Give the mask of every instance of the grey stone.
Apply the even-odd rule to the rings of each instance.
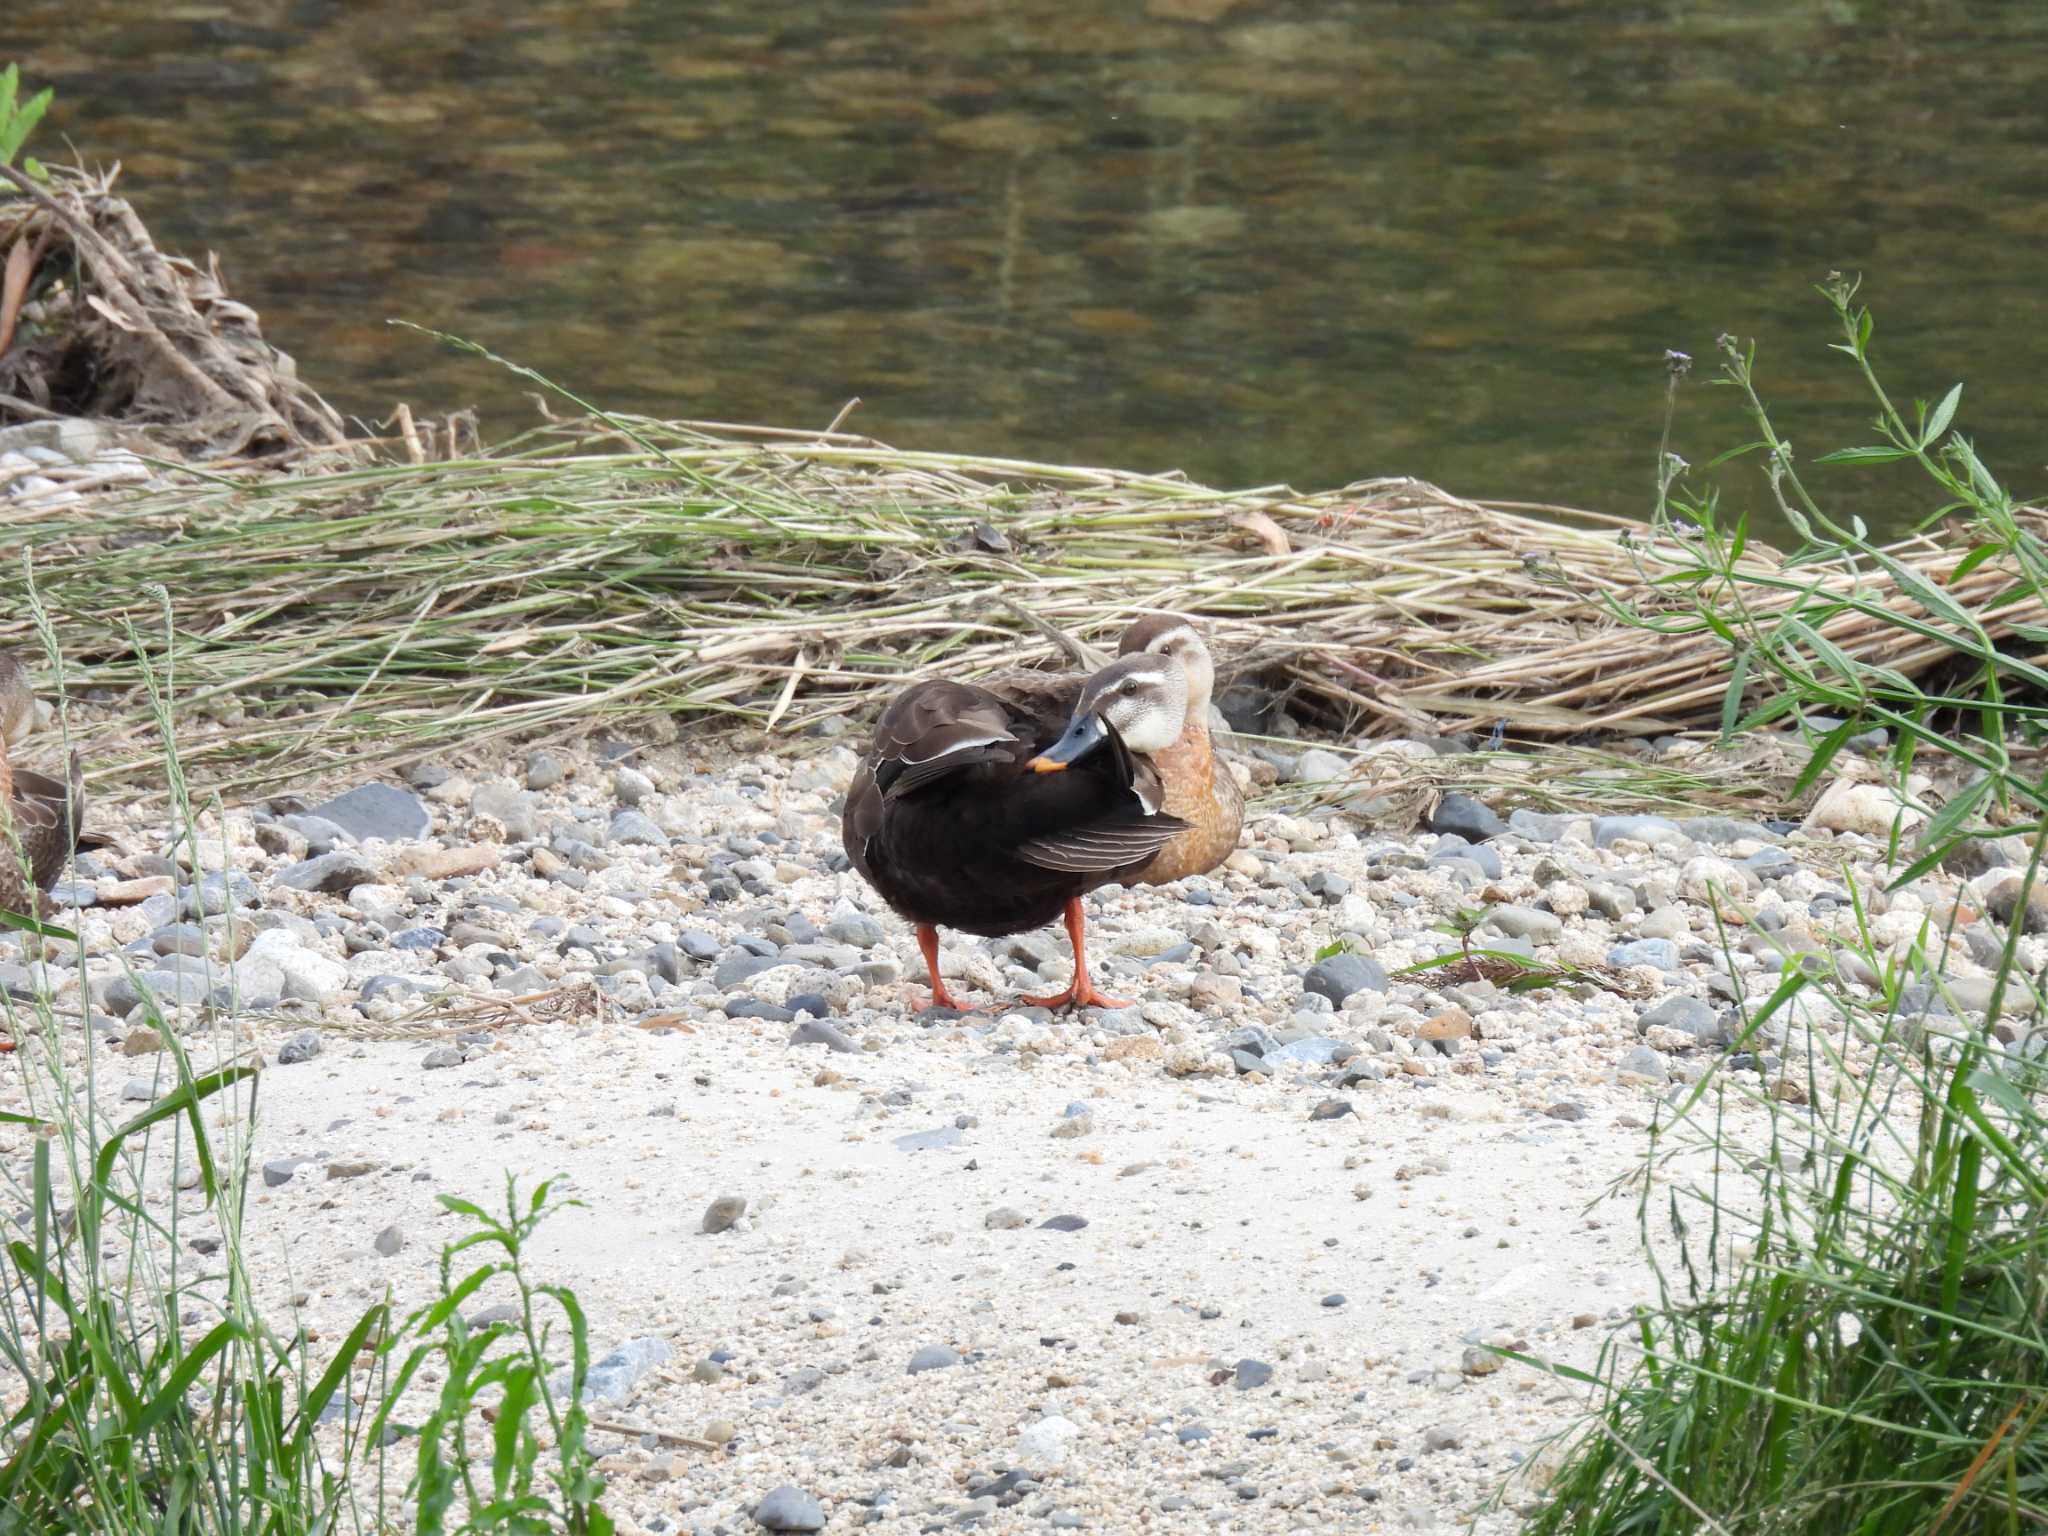
[[[1559,1101],[1548,1106],[1544,1112],[1547,1117],[1564,1122],[1581,1122],[1587,1117],[1583,1107],[1573,1101]]]
[[[1606,883],[1590,883],[1585,886],[1590,907],[1607,919],[1616,921],[1637,910],[1638,904],[1632,890],[1628,887]]]
[[[650,817],[635,809],[621,808],[612,815],[607,831],[608,841],[615,844],[650,846],[660,848],[669,847],[670,839]]]
[[[1496,880],[1502,878],[1503,868],[1498,851],[1484,843],[1474,843],[1459,835],[1447,834],[1441,836],[1427,858],[1430,865],[1449,863],[1454,860],[1464,860],[1475,865],[1487,879]]]
[[[1073,1214],[1062,1214],[1054,1216],[1039,1224],[1039,1230],[1046,1230],[1062,1232],[1074,1232],[1086,1228],[1089,1224],[1086,1218]]]
[[[1563,922],[1555,914],[1523,906],[1504,906],[1494,910],[1489,917],[1489,924],[1503,934],[1545,945],[1555,944],[1562,938]]]
[[[1348,1100],[1330,1099],[1319,1103],[1311,1110],[1308,1118],[1312,1121],[1323,1121],[1355,1115],[1355,1108]]]
[[[451,1068],[462,1065],[464,1058],[463,1050],[455,1046],[443,1046],[430,1051],[422,1061],[423,1068],[432,1069]]]
[[[809,1045],[823,1045],[833,1052],[850,1054],[859,1052],[859,1046],[845,1034],[836,1022],[822,1018],[811,1018],[800,1021],[787,1042],[792,1046]]]
[[[648,776],[631,767],[621,766],[615,770],[613,781],[614,795],[620,804],[631,807],[637,807],[656,793],[656,787]]]
[[[279,1187],[291,1181],[298,1169],[313,1163],[314,1159],[299,1157],[284,1157],[266,1160],[262,1166],[262,1174],[266,1187]]]
[[[279,1048],[276,1059],[279,1065],[299,1064],[313,1059],[321,1054],[323,1047],[322,1035],[315,1029],[306,1029],[295,1034]]]
[[[162,969],[146,971],[132,975],[124,971],[108,979],[105,992],[106,1005],[111,1012],[126,1015],[146,999],[153,999],[160,1008],[203,1003],[212,989],[212,984],[198,965],[173,971]]]
[[[706,1234],[722,1233],[735,1225],[747,1208],[746,1198],[737,1196],[724,1196],[716,1199],[708,1206],[702,1218],[701,1229]]]
[[[493,819],[505,828],[507,836],[516,841],[530,841],[542,835],[539,802],[531,793],[512,785],[495,783],[480,786],[473,792],[470,809],[472,817]]]
[[[1220,1042],[1220,1048],[1228,1052],[1244,1052],[1255,1057],[1261,1057],[1280,1048],[1280,1043],[1273,1034],[1262,1026],[1248,1025],[1233,1031]]]
[[[1587,819],[1567,813],[1545,813],[1519,808],[1512,811],[1508,818],[1508,830],[1532,843],[1549,845],[1564,836],[1574,822]]]
[[[392,1257],[399,1253],[405,1245],[405,1238],[400,1226],[392,1224],[380,1231],[374,1241],[374,1248],[381,1256]]]
[[[430,811],[420,799],[408,791],[387,784],[369,783],[352,789],[334,799],[313,808],[311,814],[327,820],[358,841],[376,838],[394,841],[423,838],[433,825]]]
[[[1462,1448],[1463,1442],[1463,1430],[1450,1426],[1434,1426],[1424,1431],[1423,1442],[1424,1451],[1432,1453]]]
[[[1507,829],[1501,818],[1482,802],[1468,795],[1452,791],[1442,797],[1428,823],[1431,831],[1456,834],[1473,843],[1478,843],[1499,835]]]
[[[795,1485],[786,1484],[773,1489],[753,1508],[752,1517],[756,1524],[769,1531],[805,1533],[821,1531],[825,1524],[825,1514],[818,1500]]]
[[[308,813],[298,813],[281,816],[278,823],[304,838],[309,856],[330,852],[338,846],[354,841],[344,829],[328,819]]]
[[[1014,1230],[1028,1225],[1028,1216],[1012,1207],[999,1207],[987,1213],[984,1219],[984,1227],[991,1230]]]
[[[1322,782],[1338,780],[1347,776],[1350,764],[1346,758],[1325,749],[1317,748],[1303,753],[1293,765],[1292,782]]]
[[[740,949],[734,949],[726,954],[713,972],[713,983],[721,989],[731,988],[754,975],[773,968],[781,963],[776,957],[752,954]]]
[[[1676,972],[1681,968],[1677,946],[1673,941],[1664,939],[1641,939],[1613,946],[1608,952],[1607,963],[1619,967],[1646,965],[1667,972]]]
[[[1305,990],[1324,996],[1340,1009],[1348,997],[1360,991],[1387,992],[1388,979],[1384,969],[1371,958],[1347,951],[1317,962],[1308,969],[1303,982]]]
[[[1683,819],[1679,825],[1684,834],[1694,842],[1721,846],[1745,840],[1774,844],[1783,841],[1780,836],[1758,823],[1738,820],[1724,816],[1707,816]]]
[[[875,918],[863,913],[845,913],[834,917],[827,925],[825,931],[828,937],[836,943],[851,945],[862,950],[873,948],[883,941],[884,933],[881,925]]]
[[[1690,1033],[1703,1042],[1711,1040],[1719,1033],[1719,1012],[1702,1000],[1685,994],[1675,994],[1664,999],[1643,1012],[1636,1021],[1639,1031],[1659,1027]]]
[[[1597,816],[1593,822],[1593,836],[1596,847],[1606,848],[1619,840],[1630,839],[1654,846],[1668,846],[1686,842],[1686,835],[1676,822],[1666,817],[1647,815]]]
[[[526,787],[532,791],[542,791],[558,785],[568,776],[569,766],[553,752],[545,748],[537,748],[528,754],[525,773]]]
[[[215,873],[202,876],[196,883],[180,886],[178,894],[180,917],[188,920],[221,915],[237,909],[257,906],[260,900],[259,892],[253,881],[240,873],[225,875]]]
[[[962,1360],[960,1354],[949,1346],[940,1344],[922,1347],[914,1353],[908,1364],[907,1374],[915,1374],[958,1366]]]
[[[1238,1361],[1235,1368],[1234,1384],[1237,1391],[1254,1390],[1267,1384],[1273,1376],[1273,1367],[1268,1363],[1250,1358],[1243,1358]]]
[[[1638,1045],[1629,1051],[1617,1064],[1616,1073],[1623,1078],[1637,1078],[1660,1084],[1667,1080],[1669,1074],[1668,1063],[1662,1054],[1648,1045]]]
[[[686,929],[679,934],[676,943],[685,957],[696,962],[706,962],[716,959],[722,951],[714,935],[700,929]]]
[[[273,885],[295,890],[333,894],[344,894],[358,885],[374,882],[378,874],[368,862],[353,852],[333,851],[289,865],[274,877]]]

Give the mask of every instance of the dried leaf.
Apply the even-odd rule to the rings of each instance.
[[[1232,514],[1229,520],[1231,524],[1256,536],[1270,555],[1285,556],[1292,552],[1291,543],[1285,530],[1267,514],[1256,509],[1248,509]]]
[[[0,271],[0,355],[4,355],[11,346],[31,275],[31,256],[30,243],[25,232],[14,243],[9,251],[4,271]]]

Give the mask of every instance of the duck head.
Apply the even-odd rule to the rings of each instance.
[[[1176,614],[1159,614],[1137,620],[1124,631],[1119,644],[1119,657],[1147,654],[1169,657],[1178,662],[1187,678],[1187,715],[1198,721],[1206,721],[1215,679],[1214,659],[1199,632],[1190,621]]]
[[[1061,772],[1103,745],[1112,729],[1132,752],[1146,754],[1162,751],[1179,737],[1188,709],[1188,680],[1182,665],[1171,655],[1146,652],[1122,658],[1093,675],[1085,686],[1065,731],[1053,745],[1028,764],[1038,773]]]

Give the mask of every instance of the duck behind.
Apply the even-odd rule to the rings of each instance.
[[[1163,614],[1141,619],[1127,628],[1120,641],[1120,655],[1151,654],[1171,657],[1180,664],[1188,679],[1188,701],[1182,729],[1174,741],[1151,755],[1166,787],[1165,810],[1188,823],[1133,880],[1137,883],[1158,885],[1216,868],[1237,848],[1243,820],[1243,797],[1233,773],[1215,755],[1208,720],[1215,675],[1212,654],[1192,623],[1179,615]]]
[[[1173,658],[1143,655],[1123,659],[1089,678],[1065,723],[1047,715],[1040,701],[1020,701],[974,685],[939,680],[911,686],[890,703],[849,789],[841,830],[847,857],[892,908],[916,927],[937,1006],[962,1007],[939,978],[937,929],[942,926],[997,937],[1042,926],[1064,913],[1076,960],[1074,983],[1058,996],[1023,1000],[1050,1006],[1123,1006],[1095,989],[1087,976],[1081,895],[1099,885],[1131,879],[1186,824],[1164,811],[1165,787],[1143,754],[1177,738],[1185,711],[1186,677]]]
[[[74,754],[66,782],[13,766],[10,755],[35,722],[34,700],[25,669],[12,653],[0,651],[0,911],[31,917],[40,915],[44,904],[40,895],[54,883],[72,852],[86,840],[82,833],[84,802],[81,769]]]

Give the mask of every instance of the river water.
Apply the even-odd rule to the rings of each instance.
[[[1667,347],[1710,361],[1717,333],[1755,337],[1771,403],[1802,457],[1866,439],[1868,410],[1812,286],[1832,268],[1864,273],[1889,384],[1907,399],[1968,381],[1959,422],[2014,485],[2043,481],[2042,381],[2048,374],[2048,11],[2039,0],[1751,0],[1725,4],[1579,1],[915,0],[903,4],[618,0],[258,0],[230,6],[139,0],[15,0],[0,11],[0,55],[59,93],[36,147],[125,165],[123,187],[168,249],[220,251],[230,282],[323,393],[363,417],[476,404],[492,437],[532,422],[525,382],[385,323],[399,317],[471,337],[617,409],[823,427],[856,394],[853,426],[904,445],[1186,471],[1211,483],[1325,485],[1376,474],[1421,474],[1465,494],[1644,511],[1660,427]],[[1936,506],[1896,470],[1817,470],[1833,504],[1893,527]],[[1703,365],[1684,390],[1673,447],[1698,464],[1750,435]],[[1727,480],[1736,504],[1759,500],[1749,471]]]

